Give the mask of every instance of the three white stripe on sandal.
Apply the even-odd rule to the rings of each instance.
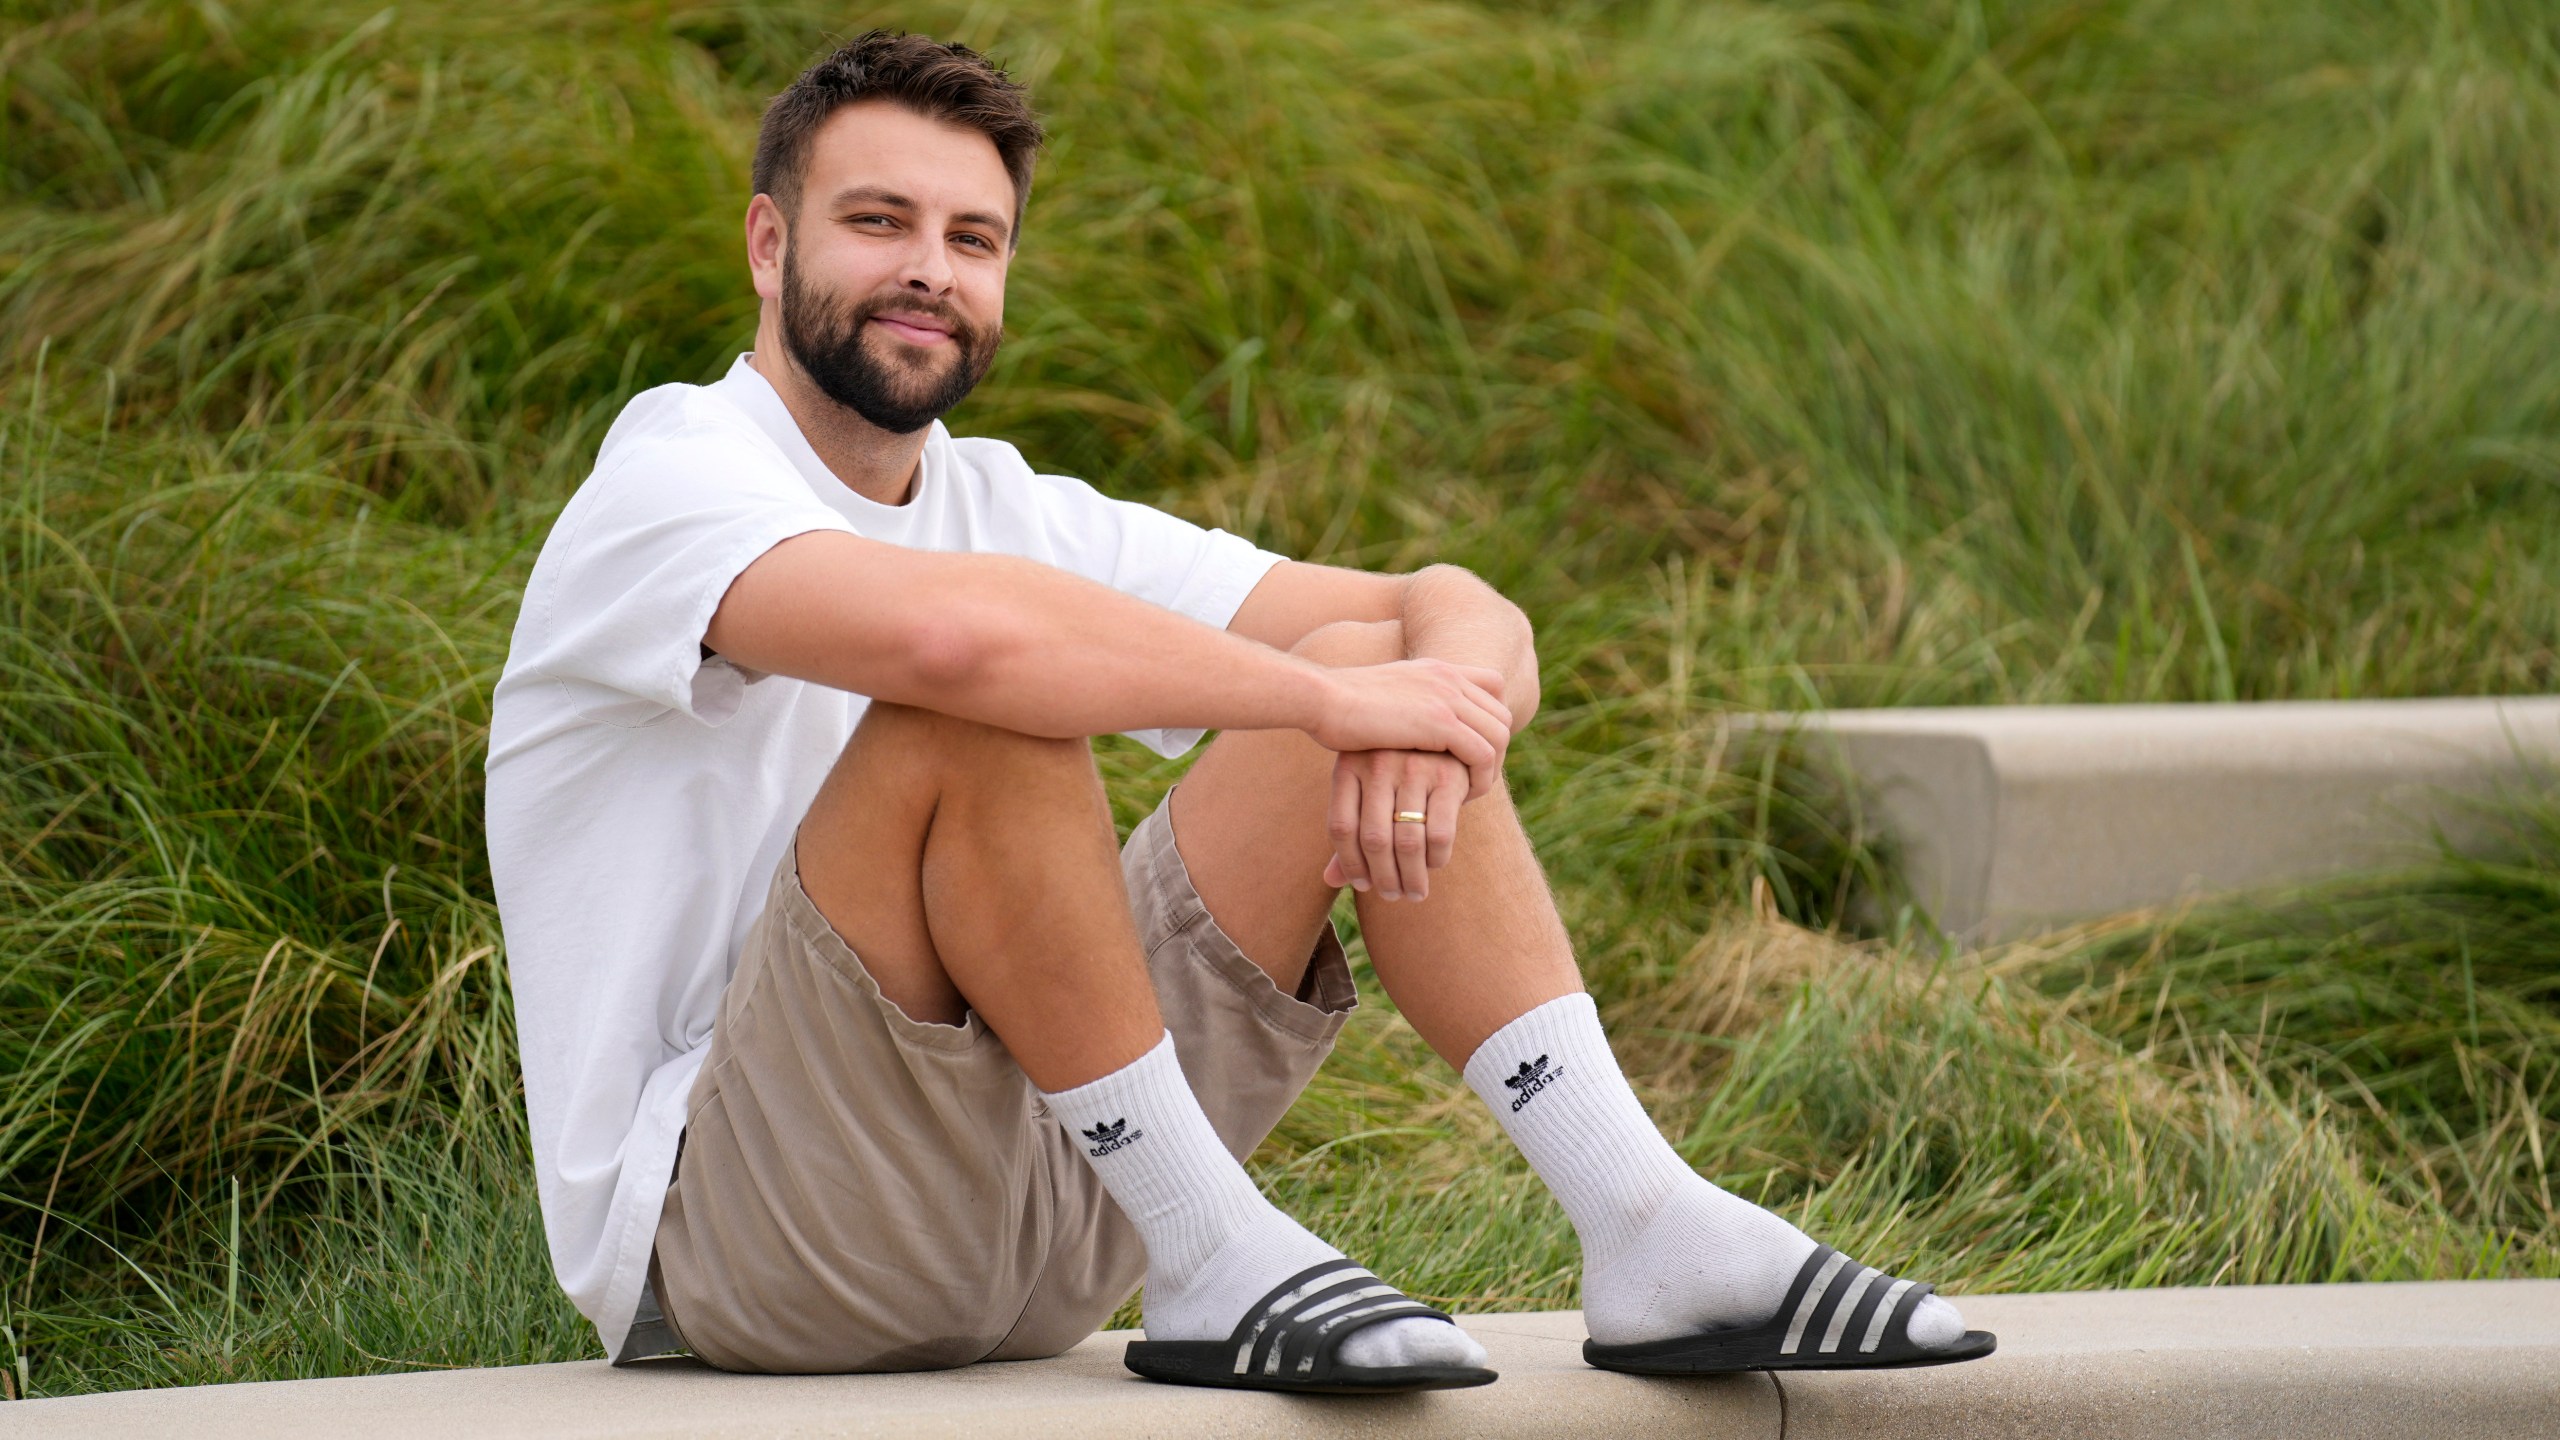
[[[1375,1276],[1367,1276],[1369,1283],[1293,1314],[1293,1310],[1323,1290],[1363,1273],[1348,1261],[1338,1261],[1265,1304],[1237,1349],[1233,1374],[1250,1374],[1253,1354],[1263,1336],[1276,1325],[1289,1326],[1321,1321],[1314,1330],[1319,1339],[1339,1326],[1382,1309],[1413,1302]],[[1263,1374],[1279,1375],[1283,1345],[1276,1342],[1268,1349]],[[1301,1374],[1311,1373],[1316,1352],[1311,1351],[1296,1367]]]
[[[1804,1338],[1804,1332],[1849,1261],[1845,1254],[1836,1252],[1826,1260],[1796,1308],[1779,1353],[1795,1355]],[[1884,1273],[1872,1267],[1860,1265],[1833,1313],[1818,1346],[1820,1353],[1833,1353],[1838,1349],[1850,1318],[1866,1290]],[[1863,1353],[1873,1353],[1879,1346],[1889,1320],[1912,1282],[1904,1278],[1892,1282],[1876,1307],[1858,1349]]]
[[[1820,1348],[1824,1354],[1836,1351],[1843,1332],[1863,1292],[1883,1273],[1873,1268],[1862,1266],[1859,1273],[1842,1296],[1834,1311]]]
[[[1338,1281],[1340,1269],[1328,1266],[1325,1271],[1266,1304],[1252,1329],[1246,1335],[1237,1352],[1234,1373],[1240,1375],[1249,1373],[1252,1353],[1261,1336],[1290,1309],[1327,1286]]]

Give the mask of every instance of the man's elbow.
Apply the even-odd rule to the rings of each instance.
[[[1488,600],[1510,612],[1525,630],[1529,623],[1524,612],[1497,589],[1474,572],[1462,566],[1440,561],[1414,572],[1410,578],[1417,582],[1453,585],[1476,593],[1481,599]]]
[[[898,697],[902,702],[950,713],[966,706],[967,697],[983,689],[999,666],[1001,642],[958,610],[946,610],[910,621],[897,643],[904,694]]]
[[[1477,607],[1488,607],[1507,617],[1518,637],[1516,651],[1506,671],[1504,702],[1513,714],[1512,734],[1521,733],[1535,716],[1540,703],[1540,678],[1534,625],[1524,610],[1479,576],[1460,566],[1441,562],[1414,573],[1414,580],[1462,588],[1473,593]]]
[[[1488,585],[1486,590],[1508,613],[1517,631],[1517,649],[1506,676],[1505,704],[1512,711],[1514,736],[1525,730],[1537,712],[1541,697],[1540,663],[1537,651],[1535,627],[1524,609]]]
[[[1512,733],[1516,736],[1525,730],[1538,712],[1542,696],[1540,664],[1536,649],[1534,629],[1524,612],[1520,612],[1521,639],[1519,653],[1506,684],[1504,702],[1512,713]]]

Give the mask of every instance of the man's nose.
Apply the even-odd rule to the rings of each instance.
[[[908,246],[903,257],[900,280],[904,288],[941,297],[951,291],[955,275],[940,238],[919,232],[914,243]]]

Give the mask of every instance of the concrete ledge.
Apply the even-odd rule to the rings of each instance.
[[[382,1440],[470,1435],[534,1440],[867,1435],[1108,1437],[1284,1435],[1718,1437],[2007,1437],[2012,1436],[2191,1437],[2547,1437],[2560,1432],[2560,1280],[2106,1292],[1964,1298],[1967,1319],[2002,1335],[2000,1352],[1981,1362],[1912,1371],[1651,1380],[1591,1370],[1579,1361],[1580,1317],[1572,1312],[1469,1317],[1505,1379],[1481,1390],[1368,1400],[1259,1396],[1151,1385],[1119,1368],[1124,1333],[1096,1336],[1058,1359],[918,1375],[831,1377],[733,1377],[684,1363],[613,1372],[599,1362],[123,1393],[21,1403],[0,1409],[0,1431],[32,1440],[186,1436],[207,1440],[283,1440],[351,1434]]]
[[[1765,1374],[1660,1383],[1613,1375],[1582,1364],[1580,1315],[1561,1313],[1469,1316],[1467,1327],[1487,1348],[1503,1381],[1473,1390],[1378,1398],[1283,1397],[1162,1385],[1136,1378],[1119,1361],[1130,1332],[1098,1334],[1058,1358],[921,1374],[822,1377],[737,1376],[678,1361],[614,1371],[600,1362],[121,1393],[0,1405],[0,1433],[26,1440],[166,1440],[282,1440],[358,1434],[369,1440],[570,1440],[653,1440],[657,1437],[902,1436],[1041,1436],[1073,1440],[1280,1435],[1375,1436],[1459,1435],[1550,1440],[1595,1433],[1626,1440],[1660,1437],[1776,1437],[1781,1433],[1778,1391]]]
[[[2435,831],[2459,844],[2483,838],[2481,815],[2464,801],[2560,773],[2560,697],[2493,699],[1873,710],[1749,717],[1748,728],[1801,733],[1815,758],[1836,757],[1872,806],[1870,817],[1895,844],[1915,897],[1950,935],[1981,942],[2207,893],[2407,863],[2431,853]]]
[[[1853,1375],[1798,1373],[1781,1376],[1787,1440],[1893,1435],[1896,1440],[2003,1440],[2058,1436],[2154,1440],[2158,1437],[2304,1437],[2308,1440],[2427,1440],[2432,1437],[2560,1436],[2560,1280],[2150,1290],[1963,1298],[1967,1321],[2002,1335],[1998,1354],[1966,1365]]]

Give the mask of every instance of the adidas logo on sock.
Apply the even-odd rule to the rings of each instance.
[[[1127,1120],[1122,1118],[1087,1129],[1080,1129],[1080,1133],[1089,1141],[1096,1142],[1087,1149],[1090,1156],[1100,1158],[1134,1143],[1143,1137],[1144,1130],[1126,1134]]]
[[[1520,1092],[1509,1107],[1516,1114],[1538,1093],[1564,1074],[1564,1066],[1549,1067],[1550,1056],[1541,1054],[1532,1061],[1521,1062],[1516,1074],[1504,1078],[1504,1085]]]

